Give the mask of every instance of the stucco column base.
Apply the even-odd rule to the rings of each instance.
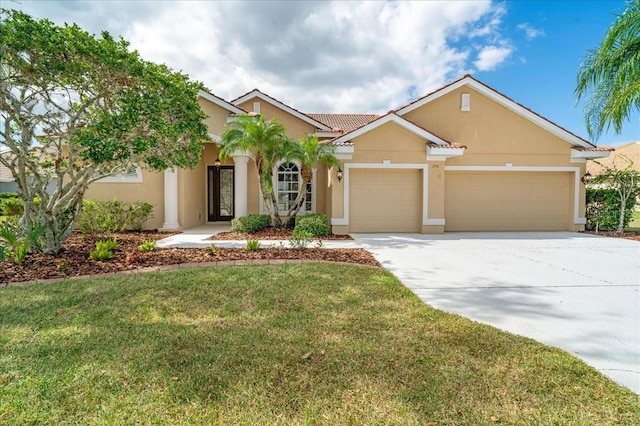
[[[444,225],[423,225],[421,231],[422,234],[440,234],[444,233]]]
[[[349,226],[347,225],[332,225],[332,233],[336,235],[345,235],[349,234]]]

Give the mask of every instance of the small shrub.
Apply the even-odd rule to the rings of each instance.
[[[5,255],[6,250],[5,246],[1,245],[0,246],[0,262],[4,261],[6,254]]]
[[[90,252],[90,259],[98,261],[108,260],[114,257],[114,253],[113,252],[118,245],[116,238],[108,240],[100,240],[96,242],[96,249]]]
[[[295,228],[289,241],[292,248],[297,249],[301,249],[299,250],[305,249],[312,243],[313,239],[313,234],[307,231],[296,229]]]
[[[56,269],[61,272],[65,273],[68,271],[69,263],[68,259],[63,258],[58,261],[56,265]]]
[[[220,256],[221,252],[221,249],[213,244],[211,244],[211,245],[205,248],[205,249],[209,255],[217,257]]]
[[[11,197],[7,197],[0,200],[0,215],[7,216],[21,216],[24,211],[24,206],[22,200],[16,195]]]
[[[153,217],[153,205],[149,203],[143,202],[134,202],[129,204],[126,210],[126,228],[135,231],[139,231],[143,230],[143,226],[145,222]]]
[[[118,200],[106,201],[84,200],[81,214],[78,225],[79,230],[84,233],[110,234],[114,232],[118,232],[124,230],[127,222],[127,218],[125,204]]]
[[[125,263],[126,265],[130,265],[136,263],[140,261],[140,256],[139,252],[133,251],[129,253],[128,252],[125,258]]]
[[[271,225],[271,217],[268,215],[249,215],[244,217],[234,218],[231,222],[231,230],[235,232],[253,233],[259,231],[268,227]]]
[[[313,215],[309,215],[298,217],[294,231],[296,230],[308,232],[315,237],[322,237],[331,234],[331,228],[328,220],[327,215],[321,214],[315,214]]]
[[[19,264],[23,263],[24,260],[29,251],[30,246],[28,240],[22,234],[19,227],[9,222],[5,221],[5,222],[0,223],[0,241],[3,241],[6,246],[3,246],[3,257],[10,257],[14,263]]]
[[[245,246],[245,250],[250,251],[256,251],[260,249],[260,242],[257,240],[247,240],[247,242]]]
[[[147,241],[143,241],[143,243],[138,246],[138,250],[142,252],[149,252],[154,251],[157,249],[157,245],[156,241],[152,240],[145,240]]]
[[[101,249],[97,249],[90,252],[90,257],[92,260],[99,261],[107,260],[112,259],[114,255],[112,251],[108,250]]]
[[[26,256],[29,251],[29,245],[26,241],[22,240],[18,244],[13,247],[11,251],[14,263],[18,264],[18,265],[22,264]]]

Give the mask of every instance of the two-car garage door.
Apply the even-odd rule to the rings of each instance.
[[[573,196],[571,189],[572,174],[568,172],[446,171],[445,178],[444,211],[445,231],[559,231],[569,229],[571,207]],[[349,188],[349,232],[420,232],[422,220],[422,169],[351,169]]]
[[[570,199],[570,173],[552,172],[460,172],[446,172],[445,185],[445,231],[558,231],[568,229]]]

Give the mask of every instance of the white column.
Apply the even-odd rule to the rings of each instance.
[[[245,153],[237,153],[240,155],[234,155],[233,158],[235,167],[234,186],[235,196],[234,194],[235,212],[235,217],[247,216],[247,203],[248,194],[247,177],[247,166],[249,158]]]
[[[166,169],[164,172],[164,222],[162,226],[162,230],[172,230],[179,229],[180,225],[178,221],[178,176],[177,171],[174,167],[173,169]]]

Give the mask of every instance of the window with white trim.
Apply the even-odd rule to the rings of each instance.
[[[294,163],[283,163],[278,167],[277,176],[277,195],[278,211],[287,211],[295,201],[297,197],[301,178],[299,171],[299,167]]]
[[[118,173],[99,179],[96,183],[142,183],[143,181],[142,172],[140,168],[135,166],[124,172]]]

